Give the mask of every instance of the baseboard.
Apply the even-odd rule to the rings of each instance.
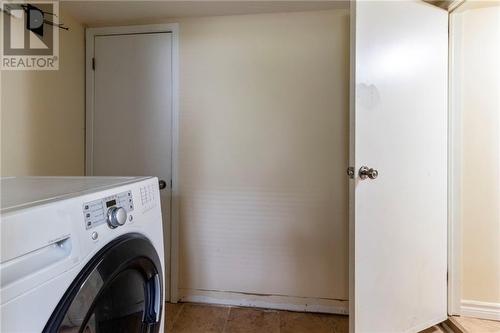
[[[477,301],[469,300],[461,300],[461,315],[463,316],[500,321],[500,303],[494,303]]]
[[[195,289],[179,289],[180,301],[189,302],[204,303],[235,306],[239,306],[263,308],[293,311],[326,313],[347,315],[349,307],[347,300],[341,300],[317,298],[297,297],[274,295],[265,295],[244,293],[224,291],[203,290]]]

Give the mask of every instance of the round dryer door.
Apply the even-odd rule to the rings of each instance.
[[[110,243],[104,248],[90,261],[73,282],[44,328],[44,332],[82,332],[86,333],[141,332],[159,332],[161,315],[163,306],[162,278],[162,271],[159,258],[152,244],[142,236],[135,234],[128,234]]]

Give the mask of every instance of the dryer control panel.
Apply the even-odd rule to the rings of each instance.
[[[126,191],[100,199],[89,202],[84,203],[83,207],[83,211],[85,226],[87,230],[107,222],[107,213],[110,208],[115,207],[119,207],[124,208],[127,213],[133,212],[134,208],[134,204],[131,191]]]

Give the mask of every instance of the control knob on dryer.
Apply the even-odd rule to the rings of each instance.
[[[108,224],[111,228],[115,228],[121,226],[126,222],[127,218],[127,214],[126,210],[122,207],[110,207],[107,213],[107,220]]]

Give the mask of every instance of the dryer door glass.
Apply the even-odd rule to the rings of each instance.
[[[123,239],[119,239],[98,254],[87,266],[75,280],[44,329],[45,332],[83,332],[95,333],[104,332],[108,333],[119,332],[159,332],[163,298],[162,285],[161,266],[158,256],[152,245],[143,237],[130,235]]]

